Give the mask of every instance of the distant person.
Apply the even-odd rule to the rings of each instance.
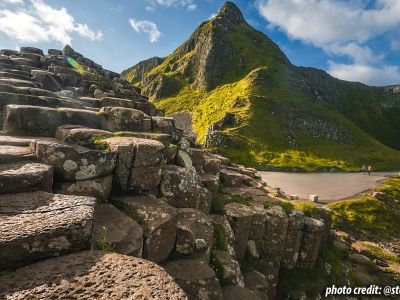
[[[366,173],[367,169],[365,165],[363,165],[361,169],[361,171],[363,174],[364,176]]]
[[[370,175],[372,171],[372,168],[369,164],[368,169],[368,175]]]

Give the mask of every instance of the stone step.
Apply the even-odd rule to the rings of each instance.
[[[28,192],[41,190],[50,192],[52,188],[53,178],[53,167],[39,163],[35,163],[19,162],[21,163],[0,164],[0,194],[23,192]]]
[[[3,129],[9,134],[23,136],[33,136],[54,137],[57,127],[70,124],[77,124],[88,127],[101,129],[103,126],[101,116],[95,112],[81,109],[63,108],[53,108],[40,106],[18,105],[7,105],[4,109],[4,114]]]
[[[24,147],[5,145],[0,145],[0,164],[6,164],[19,162],[28,161],[32,161],[35,159],[35,155],[31,151],[30,147]]]
[[[151,132],[151,127],[152,119],[147,115],[140,111],[134,109],[118,107],[104,107],[98,112],[83,109],[63,108],[56,109],[54,108],[28,105],[6,105],[4,109],[4,114],[3,130],[12,135],[53,137],[58,126],[66,125],[77,124],[83,126],[110,131],[130,131]]]
[[[102,99],[101,97],[100,103],[101,107],[113,106],[118,107],[135,108],[135,104],[132,100],[126,99],[115,98],[109,97],[103,97]]]
[[[23,75],[12,73],[4,71],[0,71],[0,79],[12,79],[27,80],[31,80],[31,77],[30,77]]]
[[[80,253],[72,254],[46,260],[20,269],[15,272],[2,276],[0,283],[0,299],[7,299],[118,299],[122,300],[137,299],[155,299],[188,300],[187,296],[168,274],[158,265],[142,259],[124,255],[99,251],[85,251]]]
[[[0,84],[9,84],[18,87],[29,87],[40,88],[43,86],[39,83],[28,80],[12,79],[1,78],[3,79],[0,79]]]
[[[39,160],[48,164],[54,166],[54,173],[56,178],[63,181],[68,181],[85,180],[110,175],[114,170],[116,158],[116,153],[107,151],[95,150],[78,145],[70,144],[61,142],[55,139],[47,139],[45,140],[37,140],[30,145],[34,150],[36,155]]]
[[[11,269],[32,263],[39,260],[51,257],[90,249],[93,224],[95,199],[90,197],[54,194],[39,191],[37,192],[0,195],[0,225],[2,229],[0,233],[0,269]]]
[[[17,75],[29,77],[31,76],[31,72],[30,71],[28,72],[23,71],[10,68],[8,68],[0,67],[0,71],[3,72]]]
[[[29,73],[32,72],[30,71],[38,68],[34,67],[21,65],[18,65],[7,62],[6,63],[3,59],[1,62],[0,60],[0,69],[4,68],[5,69],[12,69],[21,71]]]
[[[95,107],[100,108],[100,103],[99,99],[88,97],[80,97],[78,100],[86,103],[90,105],[91,106]]]

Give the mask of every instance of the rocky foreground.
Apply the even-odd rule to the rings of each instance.
[[[202,150],[176,126],[173,118],[165,117],[136,87],[67,46],[62,50],[49,50],[47,56],[39,49],[23,46],[20,51],[0,50],[0,109],[3,114],[3,131],[0,138],[0,299],[274,299],[281,269],[312,268],[322,247],[327,244],[330,228],[330,215],[328,210],[318,209],[320,219],[311,218],[298,211],[287,212],[278,204],[283,194],[266,186],[257,175],[256,170],[237,165],[225,158]]]

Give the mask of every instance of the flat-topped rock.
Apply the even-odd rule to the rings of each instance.
[[[55,174],[56,178],[67,181],[84,180],[109,175],[114,170],[116,157],[116,153],[107,151],[94,150],[82,146],[65,143],[54,140],[38,140],[34,142],[35,153],[39,160],[54,166]]]
[[[148,132],[152,131],[150,117],[142,112],[142,111],[130,108],[116,107],[104,107],[100,110],[100,114],[106,116],[104,122],[105,122],[104,129],[111,131],[131,131]]]
[[[0,298],[5,299],[80,299],[118,299],[122,300],[139,299],[156,299],[187,300],[185,293],[161,267],[148,261],[138,258],[118,254],[99,251],[87,251],[50,259],[20,269],[15,272],[2,276],[0,280]]]
[[[19,162],[24,161],[34,160],[35,158],[30,148],[28,147],[13,146],[7,145],[0,145],[0,164],[11,163]]]
[[[21,162],[20,163],[6,164],[0,164],[0,194],[20,192],[26,192],[42,190],[50,192],[52,188],[53,178],[53,167],[45,164]]]
[[[103,107],[111,106],[116,107],[135,108],[135,104],[132,100],[126,99],[115,98],[109,97],[102,97],[100,101],[100,106]]]
[[[143,228],[145,239],[143,257],[156,262],[162,261],[168,257],[174,248],[176,238],[177,220],[178,215],[176,210],[160,199],[143,196],[123,196],[121,197],[112,197],[112,202],[133,217]]]
[[[54,108],[37,106],[21,105],[6,105],[4,108],[4,118],[3,129],[9,134],[23,136],[33,136],[54,137],[56,129],[61,125],[76,124],[93,128],[102,129],[102,118],[94,112],[88,110],[68,108]]]
[[[168,263],[164,266],[165,270],[174,278],[178,284],[186,293],[189,299],[219,300],[223,299],[220,285],[214,271],[207,263],[200,260],[192,259],[184,259],[180,260],[174,261]]]
[[[95,209],[95,220],[94,239],[95,247],[101,247],[105,242],[118,253],[139,257],[142,257],[143,245],[143,230],[137,222],[123,213],[114,206],[110,204],[98,204]]]
[[[152,131],[161,133],[172,134],[175,130],[175,126],[174,119],[170,117],[161,117],[153,116],[151,119],[152,127]]]
[[[53,194],[39,191],[39,192],[0,195],[0,225],[2,229],[0,233],[0,268],[13,268],[49,257],[88,249],[90,246],[95,198],[67,195]]]
[[[53,187],[53,192],[61,194],[73,195],[88,196],[96,198],[100,202],[107,202],[111,193],[112,187],[113,175],[109,175],[104,177],[99,177],[91,179],[75,181],[67,182],[56,182]]]
[[[177,254],[189,258],[202,258],[206,261],[208,261],[213,239],[213,231],[214,231],[210,217],[204,213],[198,210],[190,208],[183,208],[178,210],[177,235],[175,250]]]
[[[168,202],[171,205],[178,208],[196,208],[204,212],[209,213],[212,195],[208,190],[203,187],[200,177],[194,168],[185,168],[172,165],[168,165],[163,171],[163,175],[161,183],[161,194],[167,198]]]
[[[268,299],[268,297],[261,297],[255,292],[243,287],[237,286],[232,286],[226,286],[222,288],[222,291],[224,299],[235,300],[261,300]]]
[[[97,135],[97,136],[108,137],[112,137],[113,135],[111,132],[103,130],[85,127],[86,126],[74,125],[64,125],[57,128],[55,134],[55,138],[61,141],[73,144],[77,144],[83,146],[87,146],[91,145],[91,138]]]
[[[43,56],[44,54],[42,50],[38,48],[32,47],[20,47],[20,52],[21,54],[26,53],[30,53],[39,55]]]
[[[32,87],[39,88],[43,86],[39,83],[27,80],[15,79],[7,78],[9,79],[2,78],[4,79],[0,79],[0,84],[7,84],[19,87]]]
[[[160,142],[167,148],[173,141],[171,135],[162,133],[142,132],[136,132],[123,131],[115,133],[119,136],[124,137],[135,137],[139,138],[146,139],[156,140]]]

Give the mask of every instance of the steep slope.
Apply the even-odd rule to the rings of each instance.
[[[334,78],[321,70],[294,66],[274,42],[262,33],[251,27],[244,19],[240,11],[233,3],[226,2],[216,17],[201,24],[185,43],[163,60],[141,62],[124,72],[124,77],[140,87],[158,107],[166,110],[167,114],[183,111],[193,112],[193,123],[200,142],[223,153],[236,161],[262,169],[276,168],[309,170],[337,168],[347,170],[354,170],[366,163],[380,169],[391,169],[400,168],[400,152],[393,149],[400,149],[400,98],[393,89],[372,87],[361,84],[342,81]]]

